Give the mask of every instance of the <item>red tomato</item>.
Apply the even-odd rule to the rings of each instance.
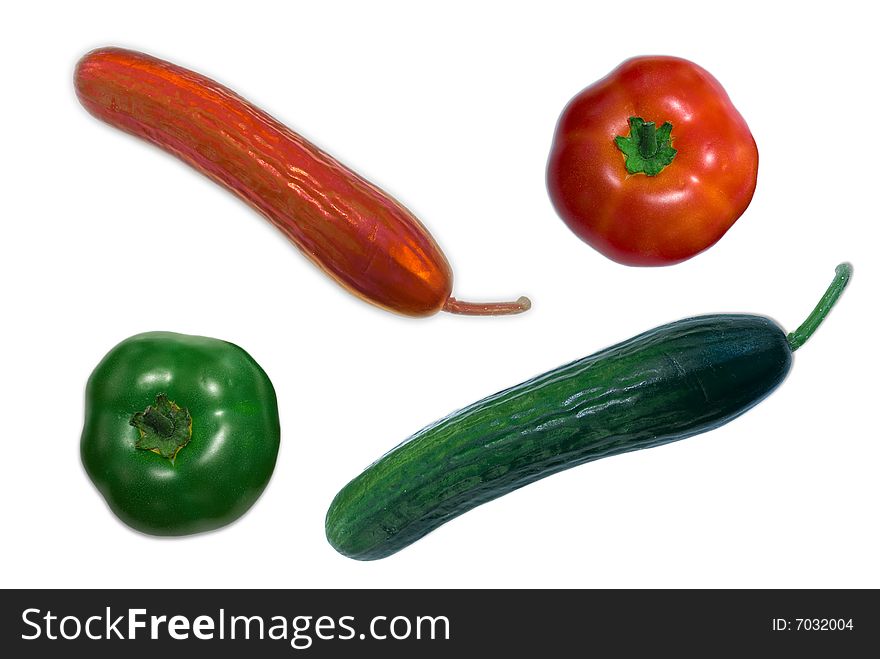
[[[559,215],[579,237],[610,258],[623,264],[648,266],[665,265],[684,261],[716,243],[748,207],[755,189],[758,164],[757,147],[747,125],[717,80],[705,70],[690,61],[671,57],[638,57],[626,61],[604,78],[582,91],[568,104],[559,120],[549,161],[547,179],[550,197]]]

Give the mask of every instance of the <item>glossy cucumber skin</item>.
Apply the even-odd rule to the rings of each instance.
[[[333,500],[326,517],[326,533],[331,545],[344,555],[361,560],[379,559],[395,553],[459,514],[553,473],[596,459],[676,441],[723,425],[761,401],[785,379],[793,357],[784,331],[773,321],[761,316],[728,314],[696,317],[661,326],[605,350],[563,366],[477,402],[421,430],[374,463],[342,489]]]

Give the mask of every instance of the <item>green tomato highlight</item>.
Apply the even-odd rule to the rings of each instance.
[[[112,510],[127,525],[146,534],[165,536],[187,535],[216,529],[237,520],[256,502],[272,476],[281,440],[276,396],[271,381],[256,361],[240,347],[219,339],[166,332],[149,332],[128,338],[112,349],[93,371],[86,388],[85,420],[81,441],[81,459],[87,473]]]

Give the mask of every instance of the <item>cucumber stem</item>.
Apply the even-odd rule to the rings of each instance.
[[[456,314],[467,315],[506,315],[522,313],[530,309],[531,305],[529,298],[523,296],[512,302],[497,302],[481,303],[467,302],[458,300],[453,297],[448,298],[442,309],[447,312]]]
[[[787,339],[792,352],[801,347],[811,336],[823,321],[846,287],[852,274],[852,266],[848,263],[842,263],[836,267],[834,279],[816,306],[803,323],[794,331],[788,334]]]

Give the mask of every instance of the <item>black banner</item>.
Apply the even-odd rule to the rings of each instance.
[[[377,651],[387,656],[441,657],[457,651],[488,648],[528,657],[528,653],[571,652],[583,657],[600,650],[604,656],[631,656],[635,653],[672,653],[676,656],[714,656],[720,651],[810,652],[832,656],[851,656],[880,642],[880,596],[873,590],[289,590],[2,590],[1,648],[45,657],[83,651],[93,658],[126,656],[192,657],[193,652],[222,650],[250,652],[259,657],[335,657]]]

